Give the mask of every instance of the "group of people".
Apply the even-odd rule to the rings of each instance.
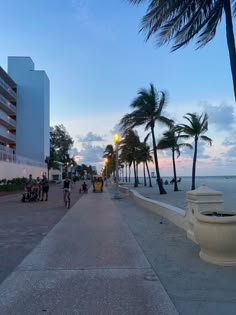
[[[46,174],[43,174],[42,178],[38,177],[35,180],[32,176],[32,174],[30,174],[26,182],[25,187],[25,191],[22,197],[22,202],[29,201],[38,201],[36,200],[44,201],[48,201],[49,183],[48,178],[47,180]],[[70,200],[70,191],[72,187],[71,182],[69,176],[66,176],[62,183],[62,187],[64,195],[64,201],[67,193]],[[83,183],[79,191],[82,192],[88,192],[88,187],[85,181]]]
[[[37,177],[35,180],[32,176],[32,174],[30,174],[29,177],[26,182],[25,188],[26,192],[29,196],[32,194],[33,194],[35,200],[37,200],[44,201],[42,200],[48,201],[49,183],[45,173],[42,177],[43,178]]]
[[[174,177],[173,179],[169,180],[171,181],[169,183],[168,180],[166,180],[163,182],[163,179],[161,179],[162,183],[163,183],[166,185],[170,184],[168,183],[173,184],[175,181]],[[179,183],[181,182],[181,177],[178,177],[180,178],[176,179],[176,182]]]

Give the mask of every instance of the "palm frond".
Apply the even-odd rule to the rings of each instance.
[[[181,143],[177,145],[181,148],[184,147],[189,147],[187,148],[193,149],[193,146],[191,144],[187,143]]]
[[[142,20],[140,31],[145,33],[145,39],[149,40],[151,36],[155,36],[157,45],[160,46],[168,44],[173,40],[172,51],[173,51],[188,44],[196,35],[197,39],[197,48],[200,48],[210,41],[215,35],[217,27],[221,19],[223,12],[223,0],[195,0],[190,1],[178,0],[150,0],[146,13]],[[141,2],[134,1],[135,5]]]
[[[235,0],[232,6],[233,11],[233,15],[235,18],[236,14],[236,2]]]
[[[134,5],[139,4],[141,4],[139,3],[146,1],[144,0],[127,0],[132,4],[136,4]]]
[[[206,136],[200,136],[200,139],[206,142],[211,146],[212,144],[212,139]]]
[[[144,140],[145,144],[147,142],[151,134],[151,132],[150,132],[145,136]]]
[[[180,150],[178,146],[175,150],[176,154],[176,157],[179,158],[180,154]]]
[[[159,122],[166,126],[171,127],[174,123],[174,121],[164,116],[160,116],[158,117],[157,118],[158,122]]]

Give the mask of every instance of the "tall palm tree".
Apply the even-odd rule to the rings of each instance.
[[[115,152],[113,146],[114,145],[108,144],[105,149],[103,153],[103,158],[107,158],[108,162],[106,166],[108,171],[108,178],[110,174],[115,171]]]
[[[136,187],[138,186],[137,167],[136,163],[138,155],[138,149],[140,144],[140,140],[138,135],[137,132],[131,129],[127,129],[124,134],[123,138],[120,142],[121,157],[123,158],[126,157],[130,164],[130,165],[133,164],[134,176],[134,186]]]
[[[223,15],[225,15],[226,31],[226,35],[230,61],[234,90],[235,101],[236,99],[236,52],[232,18],[236,15],[236,0],[190,0],[186,1],[160,0],[127,0],[131,3],[136,4],[143,2],[149,2],[146,14],[142,19],[142,24],[141,29],[146,35],[146,41],[153,35],[157,37],[157,45],[161,46],[171,42],[173,39],[172,51],[176,50],[186,45],[195,37],[197,37],[197,48],[203,47],[215,37],[217,27],[221,20]]]
[[[148,165],[148,162],[152,162],[153,160],[153,159],[150,153],[150,148],[147,144],[146,142],[141,142],[140,145],[140,150],[139,148],[140,154],[140,159],[143,163],[144,177],[145,180],[145,167],[146,167],[148,175],[149,182],[149,186],[152,187],[152,185],[150,173]],[[146,187],[146,179],[144,183]]]
[[[156,146],[155,132],[154,130],[156,121],[165,124],[163,125],[172,126],[173,121],[162,115],[162,112],[167,103],[166,93],[161,91],[162,92],[157,92],[153,84],[150,84],[150,89],[142,89],[138,92],[138,96],[134,99],[130,106],[132,108],[134,108],[134,111],[126,115],[121,119],[120,123],[121,129],[126,130],[138,126],[145,125],[145,130],[151,130],[154,158],[156,171],[157,181],[160,193],[161,194],[167,194],[163,186],[160,175],[157,153]]]
[[[210,145],[212,145],[212,139],[204,135],[207,132],[208,128],[208,115],[206,114],[202,115],[204,114],[199,115],[196,113],[187,113],[184,117],[189,123],[189,125],[185,124],[181,124],[177,126],[178,131],[182,132],[181,133],[180,138],[184,138],[186,139],[193,138],[194,140],[194,153],[193,157],[192,176],[192,185],[191,189],[194,190],[195,188],[195,184],[196,166],[197,156],[198,140],[202,140],[206,142]]]
[[[178,191],[177,178],[176,171],[175,156],[175,152],[177,157],[177,159],[180,155],[180,148],[183,147],[188,147],[192,149],[192,145],[188,143],[178,143],[179,138],[179,134],[176,130],[176,128],[172,127],[172,128],[164,133],[157,146],[158,149],[171,149],[172,153],[173,172],[174,176],[174,191]]]

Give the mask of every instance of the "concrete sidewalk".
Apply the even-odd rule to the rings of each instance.
[[[224,267],[206,263],[200,259],[199,254],[200,249],[198,245],[194,243],[186,237],[186,232],[175,225],[166,219],[149,210],[136,205],[129,197],[123,195],[122,199],[116,202],[117,208],[120,212],[124,220],[128,225],[136,240],[142,249],[146,257],[159,278],[170,298],[180,315],[236,315],[236,266],[231,266]]]
[[[144,254],[127,225],[123,220],[110,195],[106,191],[102,193],[89,193],[83,196],[42,241],[22,262],[0,286],[0,315],[29,314],[55,314],[59,315],[86,314],[92,315],[96,314],[156,314],[175,315],[177,311]]]

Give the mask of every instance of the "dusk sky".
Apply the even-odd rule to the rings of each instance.
[[[186,123],[182,116],[188,112],[209,113],[209,131],[205,134],[213,139],[212,148],[200,142],[197,169],[197,175],[236,175],[236,112],[225,32],[224,18],[218,29],[215,39],[201,50],[195,50],[194,43],[176,52],[170,53],[170,47],[156,48],[154,39],[145,42],[143,33],[138,33],[141,19],[145,12],[146,6],[132,6],[125,0],[43,0],[39,1],[25,0],[1,1],[0,33],[1,37],[0,64],[7,72],[7,56],[30,56],[35,64],[36,70],[45,70],[50,80],[50,125],[63,124],[74,139],[74,153],[80,156],[80,163],[97,165],[98,171],[102,164],[102,156],[105,146],[112,143],[112,136],[117,124],[124,114],[130,112],[129,105],[140,88],[148,88],[151,82],[158,90],[168,90],[169,100],[165,112],[168,117],[174,119],[178,123]],[[190,176],[193,151],[186,150],[177,161],[177,171],[179,176]],[[161,172],[161,176],[172,176],[170,152],[159,152]],[[156,126],[157,139],[166,128]],[[140,139],[144,138],[144,130],[138,129]]]

